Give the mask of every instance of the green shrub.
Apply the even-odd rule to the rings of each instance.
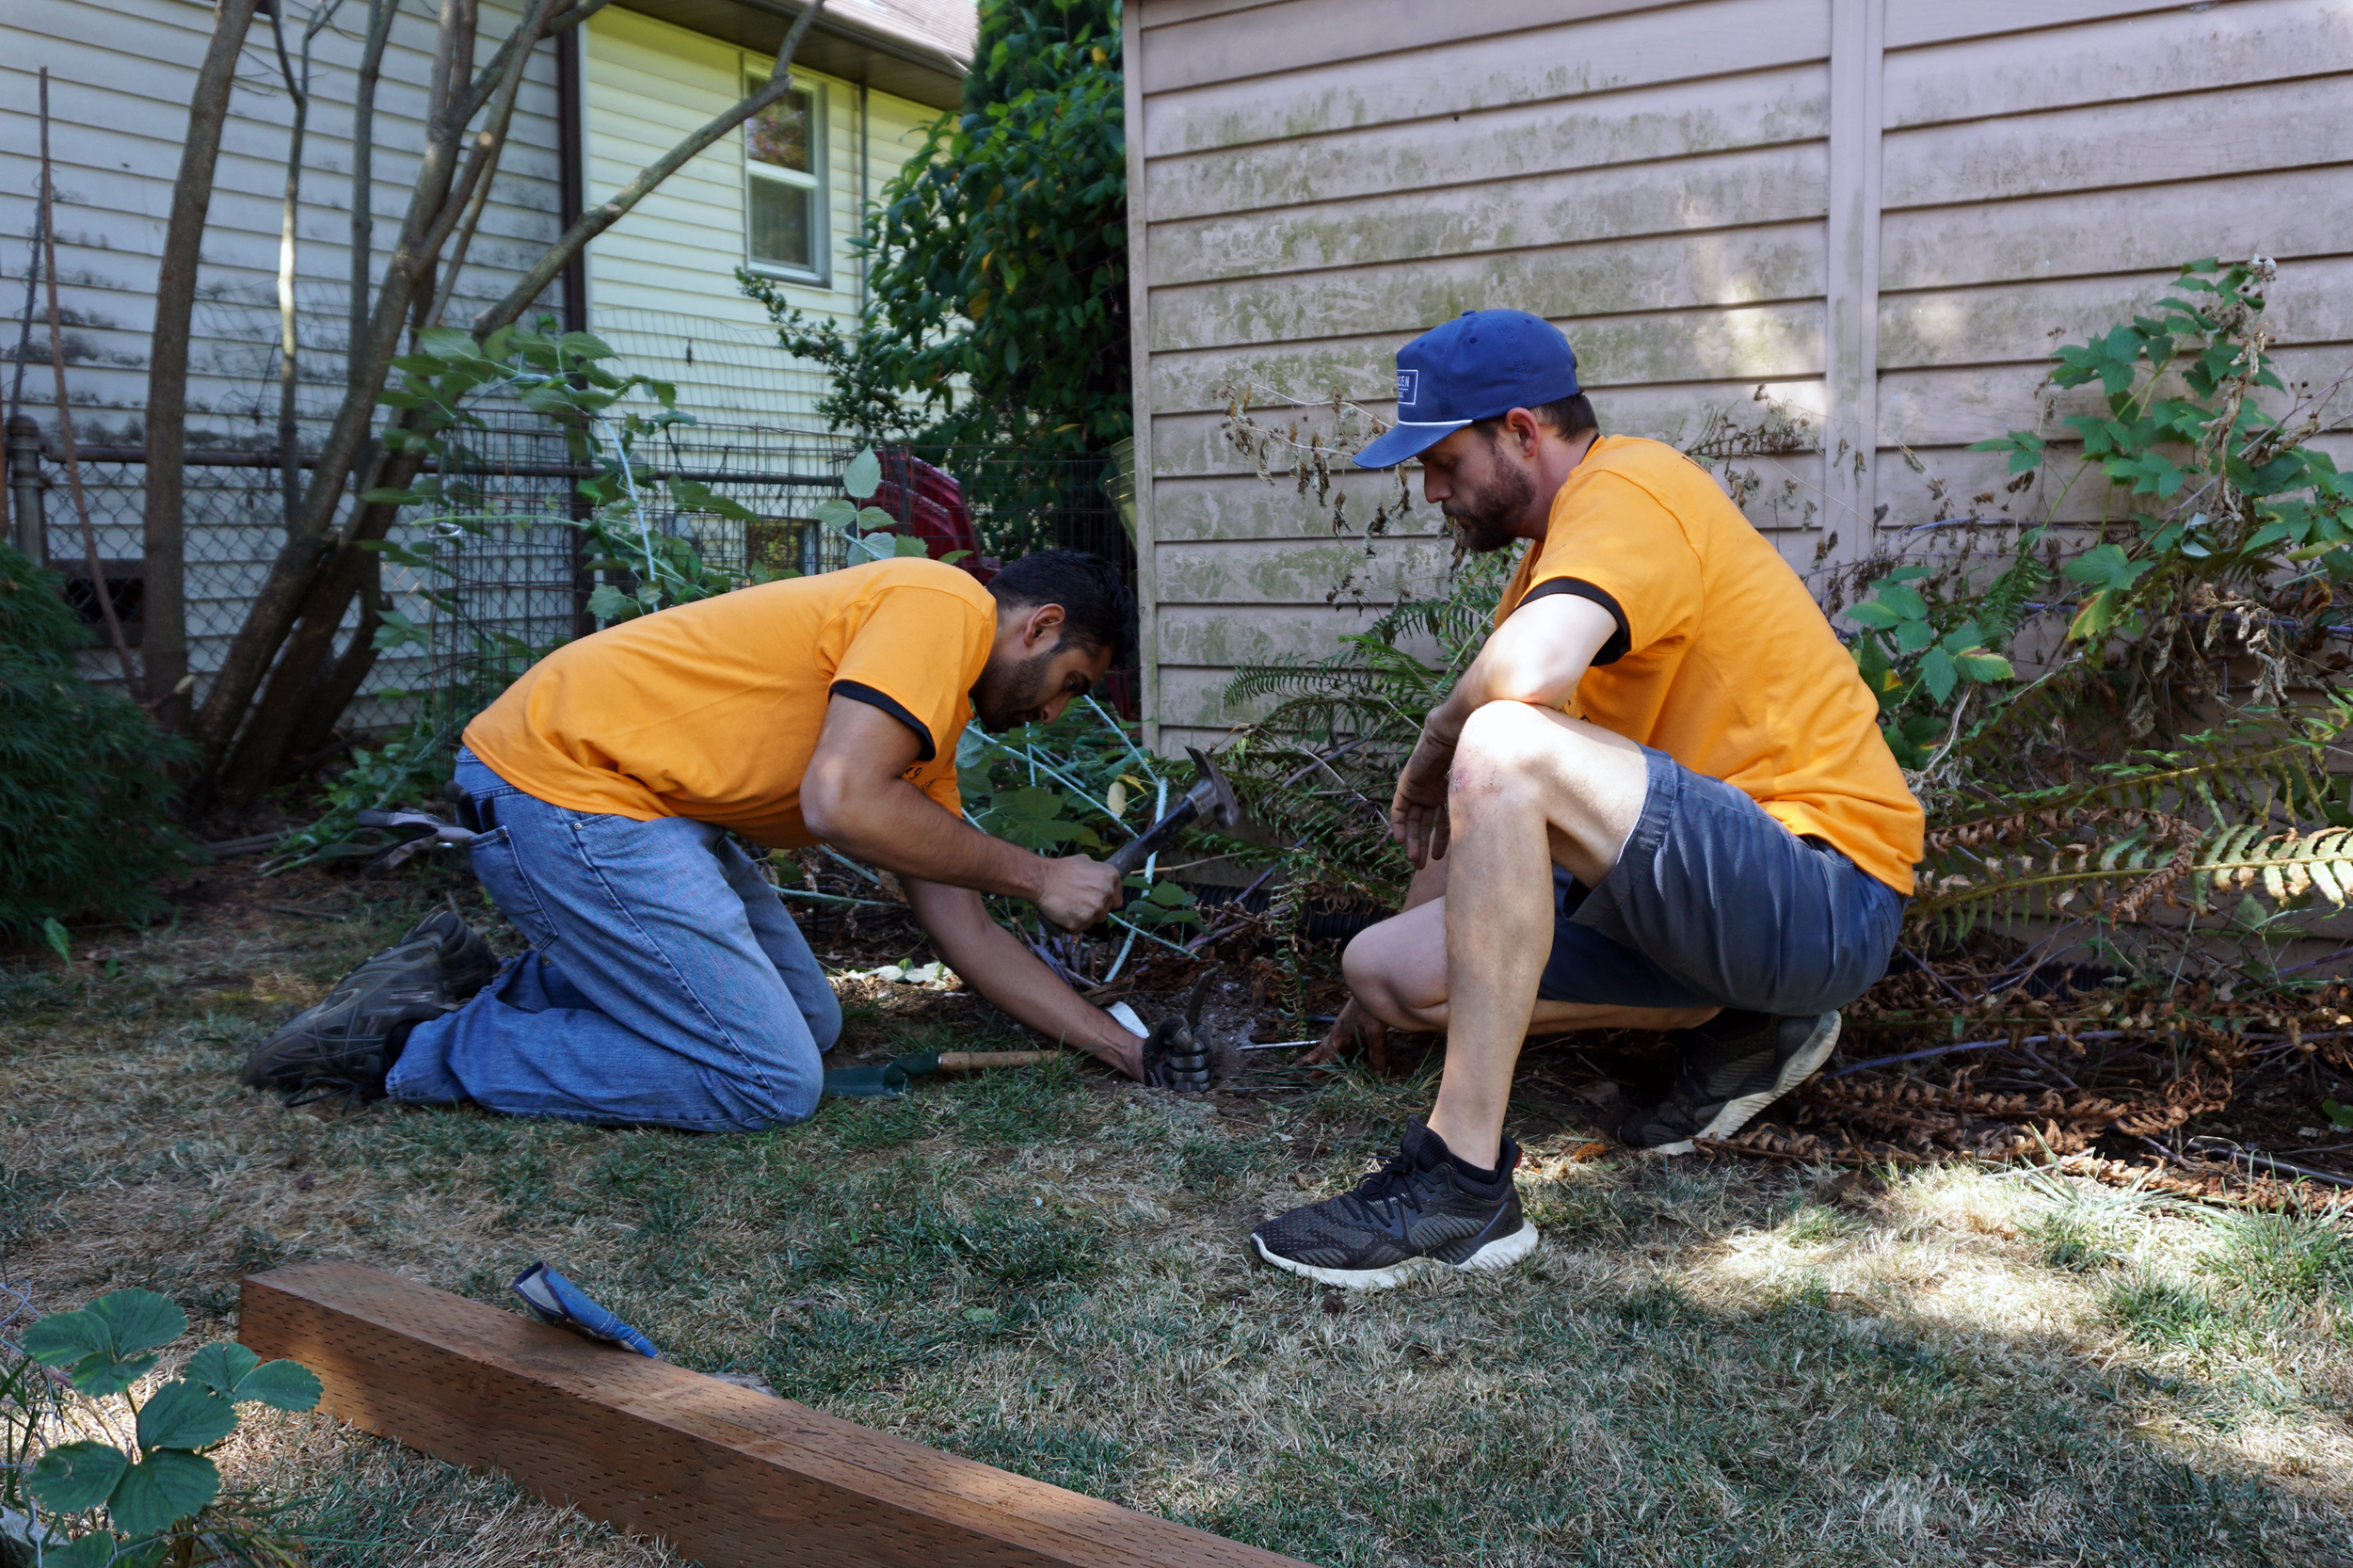
[[[0,544],[0,936],[24,938],[48,920],[81,915],[142,920],[162,908],[152,879],[181,864],[184,843],[169,821],[176,792],[165,770],[189,755],[184,743],[158,730],[134,703],[79,680],[72,656],[89,638],[61,596],[59,579],[13,549]]]

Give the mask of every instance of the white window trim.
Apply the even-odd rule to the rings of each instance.
[[[738,147],[744,180],[742,220],[744,265],[754,273],[830,290],[831,286],[830,200],[825,175],[829,166],[827,83],[794,72],[790,76],[793,89],[807,93],[810,102],[809,136],[812,170],[807,174],[762,165],[748,154],[749,120],[739,130]],[[807,268],[755,257],[751,251],[751,181],[770,181],[812,191],[811,251],[818,264]],[[744,62],[747,83],[765,79],[760,65],[773,64],[745,55]]]

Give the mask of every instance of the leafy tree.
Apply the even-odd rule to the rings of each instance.
[[[871,258],[870,302],[853,336],[802,314],[768,280],[741,272],[743,286],[772,312],[787,348],[833,371],[836,388],[820,408],[833,426],[872,439],[916,437],[958,447],[1015,446],[1074,455],[1102,451],[1132,432],[1127,317],[1126,196],[1119,0],[982,0],[977,56],[961,114],[943,116],[869,215],[859,245]]]

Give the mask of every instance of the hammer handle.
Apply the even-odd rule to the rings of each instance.
[[[997,1067],[1029,1066],[1041,1064],[1052,1059],[1057,1053],[1042,1050],[995,1052],[943,1052],[938,1057],[937,1070],[946,1072],[977,1070]]]
[[[1112,853],[1106,861],[1123,876],[1139,872],[1154,852],[1199,814],[1199,803],[1189,793],[1167,815]]]

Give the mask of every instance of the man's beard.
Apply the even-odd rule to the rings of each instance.
[[[1518,537],[1513,522],[1529,509],[1534,498],[1532,486],[1523,470],[1498,463],[1488,482],[1466,501],[1449,500],[1441,510],[1465,547],[1477,553],[1488,553],[1507,547]]]
[[[992,662],[984,670],[971,694],[975,715],[984,729],[997,734],[1039,716],[1045,700],[1048,664],[1062,649],[1060,646],[1004,667]]]

